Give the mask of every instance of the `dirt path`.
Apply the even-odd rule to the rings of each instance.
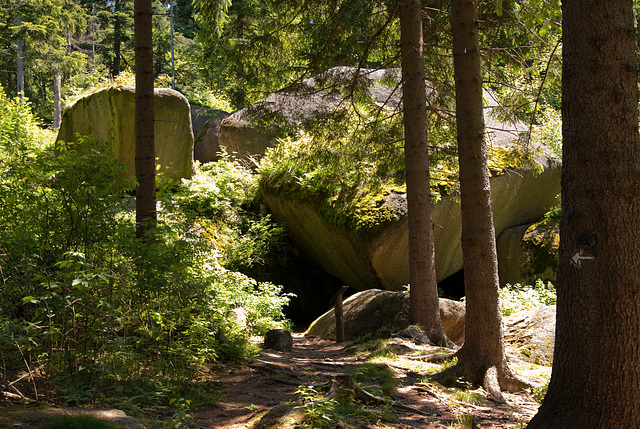
[[[271,350],[263,350],[259,358],[251,364],[228,364],[212,367],[212,377],[225,386],[221,393],[225,399],[216,406],[198,410],[196,414],[196,424],[207,428],[250,429],[260,415],[282,402],[299,400],[294,393],[300,385],[317,385],[327,382],[331,374],[341,373],[346,365],[364,363],[365,356],[345,354],[343,346],[328,341],[306,337],[295,333],[293,352],[279,352]],[[527,393],[514,395],[506,394],[507,404],[498,404],[481,396],[486,396],[481,390],[463,393],[454,389],[435,388],[422,381],[424,373],[394,365],[395,376],[401,381],[392,398],[427,414],[423,415],[414,412],[394,409],[395,419],[388,423],[372,423],[366,420],[358,421],[355,425],[351,423],[338,423],[337,428],[441,428],[464,427],[458,419],[463,416],[473,417],[479,428],[519,428],[535,414],[538,406]],[[474,401],[465,400],[473,395]]]

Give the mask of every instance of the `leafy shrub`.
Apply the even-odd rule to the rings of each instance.
[[[200,194],[190,191],[172,199],[166,191],[153,239],[147,246],[136,239],[134,214],[131,210],[130,184],[120,179],[122,166],[94,139],[79,138],[77,142],[59,145],[56,152],[26,144],[0,172],[0,263],[3,286],[0,290],[0,353],[5,373],[38,370],[39,381],[18,386],[27,394],[39,392],[68,403],[106,402],[111,395],[132,395],[165,406],[173,399],[170,395],[138,395],[136,381],[147,380],[143,391],[164,392],[187,379],[206,362],[225,357],[241,357],[255,351],[248,338],[273,327],[288,326],[281,312],[289,299],[279,286],[258,282],[243,274],[225,269],[219,264],[217,251],[199,224],[197,216],[188,217],[181,213],[179,204],[198,208]],[[225,184],[219,181],[218,186],[233,195],[211,197],[209,205],[220,217],[217,221],[242,224],[249,211],[235,205],[248,201],[235,184]],[[237,172],[229,170],[225,180]],[[136,408],[137,400],[126,403]]]
[[[536,127],[531,137],[532,142],[535,146],[539,145],[543,145],[551,149],[553,156],[558,160],[562,160],[562,123],[561,112],[555,109],[548,107],[542,111],[539,119],[540,121],[540,125]]]
[[[282,258],[284,244],[285,232],[284,228],[274,223],[269,216],[261,216],[255,213],[257,186],[257,177],[250,170],[223,153],[218,161],[196,167],[196,172],[192,179],[183,181],[176,193],[171,196],[171,202],[176,210],[192,220],[197,219],[211,245],[217,249],[219,263],[227,269],[244,273],[248,275],[255,275],[261,267],[285,263],[286,259]]]
[[[533,387],[530,389],[530,393],[535,401],[540,404],[542,404],[546,395],[548,390],[549,380],[548,378],[545,382],[537,386]]]
[[[244,209],[251,204],[257,191],[257,179],[249,170],[223,153],[218,161],[196,166],[196,171],[192,178],[184,181],[175,194],[171,196],[176,206],[190,218],[199,217],[210,218],[217,221],[223,220],[232,223],[237,222]]]
[[[538,279],[534,285],[524,285],[518,284],[512,285],[508,284],[500,290],[500,303],[503,316],[507,316],[522,310],[543,305],[556,305],[556,293],[555,288],[551,282],[544,283],[542,280]]]
[[[2,166],[2,170],[13,170],[14,166],[13,163],[19,161],[21,158],[33,156],[34,151],[51,144],[55,136],[51,131],[45,130],[39,126],[38,122],[32,114],[28,103],[22,104],[16,99],[13,100],[8,98],[0,85],[0,166]]]

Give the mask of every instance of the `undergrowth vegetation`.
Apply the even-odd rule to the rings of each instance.
[[[193,394],[185,391],[185,381],[193,379],[204,365],[219,359],[237,359],[257,352],[249,337],[275,327],[287,327],[282,311],[289,299],[280,286],[254,280],[248,274],[269,259],[270,250],[278,246],[283,231],[252,211],[256,184],[249,173],[226,158],[199,170],[193,179],[159,193],[159,223],[148,246],[136,239],[131,183],[121,179],[124,166],[115,160],[100,142],[87,138],[52,146],[26,108],[11,100],[0,99],[0,149],[2,162],[0,176],[0,261],[2,284],[0,288],[0,384],[26,398],[43,398],[74,405],[95,404],[115,405],[137,412],[158,412],[163,407],[174,410],[179,419],[186,419]]]
[[[539,279],[532,285],[524,285],[520,284],[508,285],[500,289],[500,303],[502,315],[507,316],[525,309],[537,307],[543,305],[556,305],[556,291],[554,285],[550,282],[546,283]]]

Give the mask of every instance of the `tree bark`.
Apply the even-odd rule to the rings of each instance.
[[[113,43],[114,55],[111,72],[113,77],[116,77],[120,72],[120,62],[122,41],[123,37],[122,34],[121,9],[122,9],[121,2],[123,0],[114,0],[114,12],[115,16],[114,25],[114,34]],[[136,0],[136,4],[139,2]],[[135,11],[134,14],[135,17]]]
[[[62,75],[60,71],[56,69],[54,76],[53,87],[52,85],[53,93],[54,112],[53,119],[53,128],[56,129],[60,128],[61,122],[62,107],[61,104],[61,85]]]
[[[152,7],[151,0],[135,0],[134,16],[135,26],[135,67],[136,83],[135,106],[135,171],[138,184],[136,191],[136,222],[138,237],[144,237],[147,232],[155,227],[157,219],[156,206],[155,159],[154,126],[154,86],[153,63],[152,30]]]
[[[400,13],[404,119],[405,141],[405,154],[409,235],[410,299],[410,315],[411,323],[421,325],[432,342],[441,345],[447,345],[448,341],[441,324],[437,288],[430,189],[430,181],[427,132],[425,67],[423,56],[421,0],[400,0],[399,5]]]
[[[24,104],[24,44],[23,40],[20,36],[17,41],[17,57],[16,61],[17,71],[17,94],[21,103]],[[22,17],[18,15],[17,20],[17,24],[19,28],[22,24]]]
[[[499,386],[507,390],[518,390],[525,385],[523,381],[516,378],[507,365],[504,351],[502,321],[499,303],[499,286],[495,234],[494,229],[484,124],[482,85],[477,4],[474,0],[451,0],[451,26],[453,34],[454,73],[456,94],[456,112],[461,206],[463,266],[465,277],[466,308],[465,343],[458,353],[458,364],[443,373],[440,377],[447,383],[460,376],[476,385],[484,385],[495,398],[501,399]]]
[[[545,400],[528,428],[623,428],[640,427],[640,311],[638,289],[640,274],[640,242],[637,237],[640,226],[640,155],[638,127],[638,94],[632,1],[592,0],[566,0],[562,2],[563,28],[563,72],[562,95],[563,136],[562,213],[560,232],[556,337],[552,375]]]

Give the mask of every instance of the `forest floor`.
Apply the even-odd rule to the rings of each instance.
[[[339,373],[351,373],[362,386],[381,395],[384,369],[395,379],[391,393],[382,394],[389,400],[389,405],[380,406],[361,404],[340,411],[340,407],[311,407],[308,413],[328,423],[322,427],[338,428],[486,428],[523,428],[536,412],[539,405],[529,391],[513,394],[505,393],[506,403],[496,403],[484,390],[463,386],[459,388],[446,388],[428,380],[428,376],[442,370],[444,364],[430,364],[419,359],[438,350],[434,347],[421,346],[401,340],[389,342],[370,342],[368,346],[345,348],[344,344],[294,334],[294,343],[292,352],[265,350],[250,364],[222,364],[212,367],[210,375],[223,386],[220,392],[222,400],[214,406],[196,411],[196,425],[207,428],[250,429],[271,409],[284,401],[302,406],[303,400],[296,393],[300,386],[319,386],[329,382],[330,376]],[[512,368],[522,376],[539,383],[548,378],[550,368],[512,360]],[[326,393],[316,387],[319,398]],[[399,402],[407,407],[397,406]]]
[[[164,422],[161,427],[189,427],[213,429],[253,429],[269,411],[280,404],[287,403],[289,408],[306,404],[306,428],[354,429],[459,428],[523,428],[536,412],[539,405],[530,391],[514,394],[504,393],[505,403],[495,402],[483,389],[462,385],[457,388],[447,388],[429,380],[429,376],[453,363],[436,364],[425,362],[424,357],[447,350],[398,339],[364,341],[348,344],[307,337],[299,333],[294,335],[293,351],[285,352],[264,349],[251,361],[215,363],[202,374],[202,382],[211,387],[205,394],[211,398],[210,405],[188,411],[193,420],[189,426]],[[85,414],[114,423],[120,428],[139,429],[152,427],[117,410],[82,408],[63,408],[47,406],[26,407],[15,404],[0,407],[0,428],[36,429],[55,416]],[[329,402],[323,399],[332,375],[349,373],[359,385],[385,400],[384,404],[367,404],[357,401]],[[511,359],[510,366],[520,375],[540,385],[548,380],[551,368]],[[296,423],[256,427],[265,428],[299,428],[300,414]]]

